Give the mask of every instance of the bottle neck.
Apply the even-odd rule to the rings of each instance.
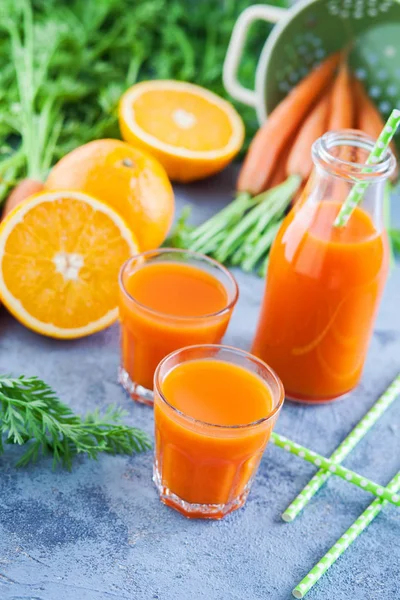
[[[314,171],[308,184],[304,201],[308,203],[315,203],[327,201],[340,203],[344,202],[354,185],[360,182],[368,183],[368,186],[359,205],[361,209],[368,213],[378,231],[382,230],[384,225],[383,212],[383,204],[386,182],[395,169],[395,159],[393,154],[389,149],[381,161],[366,167],[366,161],[374,146],[374,140],[361,132],[353,130],[345,130],[338,132],[329,132],[316,141],[313,148]]]
[[[333,202],[341,204],[345,201],[355,183],[334,175],[316,165],[313,174],[307,188],[304,200],[308,205],[326,202]],[[358,207],[369,215],[377,231],[382,231],[384,227],[384,202],[386,186],[386,180],[379,180],[369,185]]]
[[[331,176],[338,178],[350,183],[362,182],[372,184],[381,180],[386,181],[394,171],[396,164],[395,158],[390,148],[386,151],[380,161],[367,164],[367,160],[375,145],[375,140],[369,136],[358,130],[347,129],[339,131],[328,132],[315,142],[312,149],[312,156],[314,164]]]

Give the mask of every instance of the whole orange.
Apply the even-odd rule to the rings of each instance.
[[[121,141],[112,139],[104,139],[94,141],[77,148],[65,156],[53,167],[45,184],[48,190],[74,190],[86,193],[104,202],[113,208],[124,220],[136,237],[141,251],[157,248],[164,240],[172,223],[174,212],[174,197],[171,184],[162,165],[150,155]]]

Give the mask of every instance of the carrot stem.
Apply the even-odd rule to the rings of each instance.
[[[199,240],[204,235],[209,233],[210,231],[217,232],[221,229],[223,229],[230,224],[231,220],[237,218],[237,215],[241,215],[252,203],[252,199],[250,195],[246,193],[242,194],[239,194],[234,200],[218,213],[206,221],[194,230],[191,236],[193,242]]]
[[[246,272],[252,271],[255,265],[265,252],[267,252],[271,246],[274,239],[280,227],[281,223],[280,221],[270,224],[267,230],[260,239],[259,239],[252,252],[241,264],[242,269]]]

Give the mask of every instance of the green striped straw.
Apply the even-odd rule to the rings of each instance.
[[[384,499],[375,499],[368,507],[357,519],[349,529],[344,533],[324,556],[302,580],[294,589],[292,593],[295,598],[302,599],[313,586],[337,559],[354,541],[371,522],[377,516],[387,503]],[[393,494],[400,490],[400,470],[395,477],[390,482],[386,488]]]
[[[374,405],[366,414],[329,458],[339,465],[391,405],[400,393],[400,372],[392,383]],[[288,507],[282,515],[282,519],[287,522],[293,521],[312,497],[331,476],[331,472],[320,469],[312,478],[309,482]]]
[[[388,119],[366,162],[366,165],[372,165],[381,161],[400,123],[400,110],[394,109]],[[345,226],[355,207],[360,203],[367,188],[370,182],[365,182],[359,182],[355,184],[342,206],[334,222],[334,227],[340,227]],[[367,167],[361,173],[368,173],[372,171]]]
[[[270,441],[276,445],[305,460],[317,466],[329,471],[333,474],[371,493],[380,498],[382,498],[395,505],[400,507],[400,495],[394,494],[388,489],[337,463],[303,446],[290,440],[284,436],[273,432],[271,435]]]

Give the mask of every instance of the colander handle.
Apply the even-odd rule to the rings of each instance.
[[[259,20],[263,20],[272,23],[278,22],[287,12],[288,10],[268,5],[253,5],[244,10],[239,17],[233,29],[223,67],[223,82],[226,89],[233,98],[249,106],[256,107],[257,100],[255,91],[248,89],[241,85],[237,78],[238,69],[240,64],[248,31],[253,22]]]

